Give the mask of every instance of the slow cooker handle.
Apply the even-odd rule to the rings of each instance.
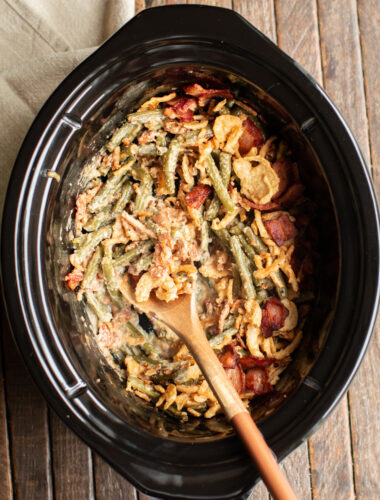
[[[118,53],[127,51],[134,47],[152,43],[160,40],[164,41],[186,39],[191,40],[205,40],[220,44],[227,44],[241,50],[248,50],[254,44],[256,53],[262,54],[263,60],[269,52],[273,58],[273,51],[280,53],[280,49],[239,14],[229,9],[200,5],[170,5],[151,8],[142,11],[120,29],[101,49],[109,48],[110,54],[114,56]]]

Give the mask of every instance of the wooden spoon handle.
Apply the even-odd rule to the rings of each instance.
[[[187,338],[187,346],[196,360],[215,395],[222,407],[227,417],[232,423],[237,433],[245,444],[250,455],[257,467],[269,491],[275,500],[298,500],[273,454],[246,408],[219,361],[215,353],[210,346],[203,331],[197,332],[194,327],[192,338]]]
[[[261,433],[252,418],[248,412],[242,412],[235,415],[231,421],[236,431],[244,443],[250,455],[260,472],[261,476],[269,491],[275,500],[298,500],[291,486],[271,450],[265,441]]]

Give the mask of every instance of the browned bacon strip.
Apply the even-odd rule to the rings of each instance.
[[[280,180],[279,187],[277,193],[273,196],[273,200],[279,198],[289,187],[293,180],[292,161],[288,158],[283,158],[273,163],[272,168],[276,173]]]
[[[272,387],[268,379],[267,373],[265,369],[260,367],[256,367],[248,370],[246,373],[245,385],[247,390],[252,390],[257,395],[262,395],[272,391]]]
[[[226,373],[229,378],[231,381],[234,387],[239,394],[243,392],[244,392],[245,384],[245,375],[243,371],[239,365],[236,365],[235,368],[231,369],[226,369]]]
[[[230,344],[229,344],[225,346],[224,351],[223,353],[218,355],[219,360],[225,369],[232,369],[236,367],[237,361],[239,357],[238,353],[235,351],[234,347]]]
[[[243,368],[248,369],[254,368],[257,367],[264,367],[268,366],[272,364],[276,361],[274,358],[259,358],[255,356],[248,355],[243,357],[239,358],[238,362]]]
[[[271,220],[264,221],[264,224],[267,231],[272,239],[278,246],[282,246],[285,242],[297,235],[297,230],[293,222],[289,219],[288,215],[283,214],[279,218]]]
[[[261,329],[264,337],[271,337],[274,330],[277,330],[283,327],[285,320],[289,313],[288,309],[287,309],[277,297],[272,297],[266,301],[262,310]]]
[[[201,98],[221,97],[231,99],[234,98],[229,89],[224,88],[218,89],[206,89],[197,83],[192,83],[194,84],[187,85],[183,87],[184,92],[188,95]]]
[[[205,201],[209,195],[212,189],[207,185],[201,184],[193,188],[191,192],[186,193],[185,197],[185,201],[188,206],[195,209],[199,209]]]
[[[264,143],[264,139],[261,130],[248,118],[243,121],[243,129],[244,127],[243,133],[239,139],[239,150],[240,154],[245,154],[249,152],[252,147],[259,147]]]
[[[181,97],[170,102],[171,105],[165,108],[164,113],[167,116],[171,119],[175,119],[177,118],[185,122],[190,122],[193,118],[194,112],[198,105],[197,100],[194,98]]]

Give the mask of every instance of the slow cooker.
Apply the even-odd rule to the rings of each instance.
[[[10,181],[3,215],[1,256],[3,289],[9,318],[15,340],[34,379],[53,409],[74,432],[139,489],[152,496],[170,499],[245,499],[259,477],[240,442],[223,419],[216,419],[209,425],[181,425],[138,403],[124,391],[120,377],[98,350],[89,318],[64,285],[63,278],[68,268],[68,236],[71,226],[75,199],[81,187],[80,170],[109,133],[142,96],[172,85],[197,81],[210,86],[215,79],[228,83],[241,98],[253,103],[274,129],[287,137],[301,166],[302,179],[318,209],[320,259],[316,297],[300,349],[272,395],[257,400],[253,414],[279,461],[296,448],[326,417],[346,391],[365,353],[375,321],[379,296],[379,221],[377,204],[370,176],[356,142],[340,114],[317,83],[290,58],[238,14],[226,9],[203,6],[170,6],[144,10],[122,28],[69,75],[43,106],[27,135],[17,158]],[[47,174],[57,172],[59,181]]]

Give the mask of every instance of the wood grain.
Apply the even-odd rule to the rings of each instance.
[[[187,4],[200,4],[205,5],[222,7],[227,8],[232,8],[232,0],[187,0]]]
[[[94,455],[94,470],[95,482],[96,500],[137,500],[137,493],[134,487],[125,479],[121,476],[105,462],[102,458],[95,454]]]
[[[320,0],[318,12],[319,18],[324,81],[324,85],[327,92],[344,116],[356,138],[366,161],[369,165],[369,152],[366,110],[360,50],[357,13],[355,0]]]
[[[349,433],[349,422],[346,397],[344,400],[310,439],[309,442],[312,482],[313,498],[316,500],[350,500],[355,498],[352,476],[352,468],[350,442],[346,437]]]
[[[53,474],[54,491],[56,500],[77,500],[81,498],[90,500],[94,499],[91,450],[74,435],[51,410],[50,413],[50,422]]]
[[[378,0],[358,0],[358,9],[362,57],[367,106],[371,155],[374,172],[374,177],[378,195],[380,194],[379,167],[380,169],[380,143],[379,139],[380,135],[380,73],[379,59],[380,36],[380,12]]]
[[[255,26],[259,30],[274,42],[276,43],[277,38],[275,17],[273,0],[254,0],[250,1],[244,0],[233,0],[233,9],[240,14]]]
[[[312,500],[311,477],[310,478],[309,467],[308,444],[306,442],[301,445],[282,462],[282,466],[297,496],[298,500]]]
[[[303,67],[322,85],[322,75],[320,51],[319,39],[317,10],[315,0],[289,0],[286,2],[279,0],[275,0],[278,41],[280,47]]]
[[[49,435],[47,415],[47,407],[45,401],[33,383],[17,351],[8,328],[3,330],[5,354],[4,358],[8,415],[10,435],[10,440],[12,447],[11,459],[13,464],[13,477],[14,499],[19,500],[33,499],[44,500],[51,500],[53,496],[51,477],[49,439]]]
[[[11,500],[13,496],[10,459],[9,452],[9,445],[7,423],[7,416],[5,394],[5,383],[3,367],[3,347],[0,340],[0,500]],[[4,307],[1,300],[0,308],[2,332],[6,331],[7,327]]]
[[[380,443],[378,437],[380,433],[379,403],[380,399],[379,370],[380,348],[380,323],[378,319],[374,335],[366,356],[349,392],[349,401],[351,414],[352,442],[356,493],[358,499],[380,498],[380,483],[379,479],[380,461]],[[361,46],[367,106],[367,112],[369,128],[370,148],[375,185],[379,197],[380,194],[380,141],[380,69],[378,61],[380,42],[380,20],[379,5],[376,0],[358,0],[359,23],[361,38]]]

